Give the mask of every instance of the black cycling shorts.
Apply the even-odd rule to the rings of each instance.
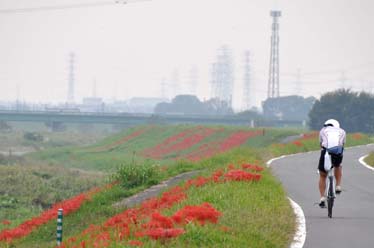
[[[340,167],[343,159],[343,155],[341,154],[342,155],[331,154],[332,165],[335,167]],[[326,172],[324,168],[324,158],[326,151],[326,149],[322,149],[319,161],[318,170],[324,172]]]

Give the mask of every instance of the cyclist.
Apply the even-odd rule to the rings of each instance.
[[[319,139],[321,148],[321,152],[318,169],[320,177],[319,180],[320,201],[319,206],[324,209],[326,199],[325,194],[327,173],[324,168],[324,157],[327,151],[331,156],[331,161],[334,168],[334,173],[336,181],[336,194],[340,194],[342,190],[341,189],[342,167],[341,165],[343,157],[343,152],[344,146],[346,139],[346,134],[344,130],[340,126],[339,122],[334,119],[330,119],[325,122],[323,127],[320,131]]]

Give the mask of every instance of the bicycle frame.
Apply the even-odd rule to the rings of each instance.
[[[332,168],[327,172],[327,181],[328,181],[326,185],[328,187],[326,187],[328,211],[328,217],[331,218],[332,218],[332,209],[334,204],[334,200],[336,196],[335,191],[335,182],[334,171],[334,167],[330,167]]]

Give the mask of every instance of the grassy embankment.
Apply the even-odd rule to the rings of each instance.
[[[145,247],[155,247],[169,245],[175,247],[208,247],[220,245],[224,247],[285,247],[289,243],[294,231],[294,222],[293,215],[284,192],[279,183],[271,174],[269,170],[264,170],[262,179],[258,182],[249,183],[239,182],[229,182],[222,184],[208,184],[201,188],[193,188],[188,191],[188,199],[181,205],[190,204],[196,205],[206,201],[212,203],[222,214],[218,225],[226,226],[228,231],[224,231],[211,225],[187,225],[185,234],[178,238],[166,243],[148,240],[142,240]],[[125,134],[107,139],[95,146],[82,149],[70,148],[59,150],[46,151],[32,156],[35,160],[42,158],[52,167],[59,165],[84,169],[114,171],[118,164],[127,161],[137,161],[130,163],[150,164],[159,169],[159,173],[151,180],[153,183],[184,171],[203,169],[202,174],[208,174],[217,169],[226,167],[230,163],[238,164],[245,162],[264,164],[265,160],[272,156],[309,150],[318,149],[315,138],[303,138],[298,141],[287,144],[273,145],[287,136],[296,133],[291,131],[267,130],[264,136],[259,136],[249,139],[243,147],[196,163],[170,160],[178,155],[170,153],[168,158],[158,161],[150,160],[138,157],[140,151],[160,143],[164,139],[188,127],[180,126],[175,129],[168,127],[154,127],[160,129],[155,132],[146,133],[133,140],[129,140],[123,143],[118,142]],[[124,197],[146,188],[147,184],[130,189],[125,189],[117,185],[94,196],[91,201],[86,202],[78,211],[64,218],[64,237],[75,236],[90,225],[103,223],[106,219],[124,210],[112,208],[112,204]],[[16,247],[52,247],[54,243],[55,229],[55,221],[50,221],[47,225],[43,225],[25,238],[15,241]],[[349,145],[371,142],[366,136],[350,136]],[[217,135],[234,130],[226,128]],[[173,210],[165,210],[165,214],[169,213]],[[110,247],[123,247],[114,244]],[[173,208],[181,208],[180,204]]]
[[[365,162],[369,165],[373,167],[374,167],[374,152],[370,152],[372,153],[368,153],[370,154],[365,158]]]
[[[44,124],[36,123],[26,122],[24,123],[9,123],[9,129],[5,130],[0,130],[0,150],[3,154],[0,155],[0,230],[16,226],[25,220],[37,215],[42,211],[48,208],[54,203],[73,196],[83,191],[85,191],[95,186],[102,185],[106,178],[105,173],[94,171],[87,171],[75,168],[66,168],[62,163],[55,166],[51,166],[49,161],[35,160],[30,158],[34,155],[20,156],[16,154],[25,153],[47,149],[62,149],[67,146],[75,147],[94,143],[111,133],[110,126],[104,125],[96,125],[87,127],[86,125],[67,125],[65,131],[61,132],[51,132]],[[39,139],[27,139],[27,134],[36,134]],[[11,225],[2,225],[1,220],[11,220]]]

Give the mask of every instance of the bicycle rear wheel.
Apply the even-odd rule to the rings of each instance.
[[[329,186],[327,199],[328,215],[329,218],[332,218],[332,211],[334,203],[334,194],[333,189],[334,191],[333,182],[333,177],[329,177]]]

